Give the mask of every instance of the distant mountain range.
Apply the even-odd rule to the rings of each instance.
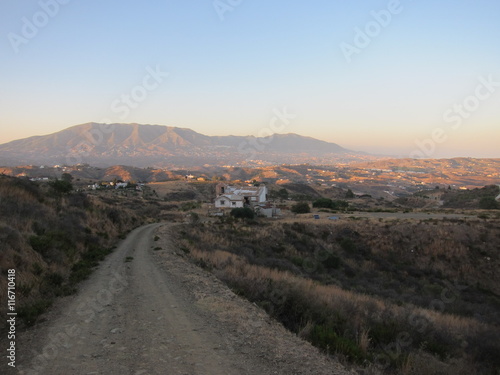
[[[190,129],[155,125],[125,124],[108,124],[89,123],[71,127],[49,135],[31,137],[13,141],[0,145],[0,165],[6,166],[25,165],[87,164],[104,167],[118,164],[139,167],[186,167],[208,165],[265,165],[285,163],[323,163],[359,157],[363,155],[346,149],[336,144],[294,134],[275,134],[268,137],[240,136],[206,136]]]

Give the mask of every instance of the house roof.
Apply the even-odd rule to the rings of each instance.
[[[243,186],[225,185],[226,192],[229,194],[237,195],[250,196],[257,196],[261,194],[266,189],[265,185],[257,187],[258,186]]]
[[[216,198],[218,199],[225,198],[231,201],[243,201],[244,199],[244,197],[237,195],[222,195]]]

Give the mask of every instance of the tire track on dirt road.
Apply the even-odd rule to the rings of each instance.
[[[235,328],[230,328],[193,299],[193,288],[207,284],[213,290],[222,286],[202,275],[200,270],[183,259],[175,256],[175,250],[155,252],[152,248],[159,243],[154,241],[154,236],[163,224],[149,224],[136,229],[130,233],[87,280],[81,284],[77,294],[57,300],[53,309],[44,316],[45,321],[20,334],[18,366],[14,373],[26,375],[147,375],[160,374],[177,375],[227,375],[245,374],[252,375],[283,374],[283,364],[278,366],[276,361],[263,359],[250,350],[243,350],[247,345],[247,338],[239,338],[234,334]],[[322,374],[348,374],[331,362],[325,362],[328,367],[324,366],[322,357],[308,354],[308,360],[322,365],[325,370]],[[300,370],[295,363],[302,361],[294,357],[294,371],[286,371],[287,374],[320,374],[312,367]],[[250,310],[243,300],[234,302],[243,311]],[[258,344],[258,338],[250,338],[256,347],[266,348],[266,344]],[[165,263],[159,256],[161,252],[173,261]],[[303,347],[296,346],[294,353],[301,352]],[[258,316],[252,316],[248,319],[257,320]],[[293,340],[300,340],[290,335]],[[239,317],[237,321],[246,320]]]

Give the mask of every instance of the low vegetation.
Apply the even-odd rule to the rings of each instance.
[[[128,198],[120,203],[120,196],[113,197],[90,195],[74,191],[68,177],[43,183],[5,176],[0,176],[0,263],[2,274],[0,281],[0,300],[6,301],[6,275],[8,269],[16,269],[17,312],[20,319],[26,325],[34,324],[38,316],[50,306],[54,298],[74,293],[79,282],[87,278],[98,264],[111,251],[119,238],[123,238],[128,231],[144,222],[147,217],[154,217],[159,213],[154,205]],[[0,313],[5,314],[6,305],[1,305]]]
[[[231,210],[230,215],[235,218],[244,219],[252,219],[256,216],[254,212],[251,208],[247,207],[243,207],[241,208],[235,208]]]
[[[441,189],[417,193],[413,197],[397,200],[389,205],[385,200],[359,197],[340,188],[328,188],[324,197],[308,185],[288,184],[270,192],[284,210],[290,209],[294,214],[309,213],[312,209],[329,212],[362,209],[368,211],[394,212],[403,208],[410,210],[443,199],[444,207],[451,212],[453,207],[483,209],[477,219],[369,219],[352,216],[326,223],[311,219],[310,215],[290,215],[290,219],[277,221],[256,218],[249,208],[233,209],[228,216],[206,219],[202,206],[214,193],[213,184],[192,183],[175,186],[173,191],[157,183],[154,191],[110,190],[83,193],[75,192],[70,177],[46,183],[0,176],[0,265],[4,277],[0,281],[0,299],[5,300],[7,270],[14,267],[17,272],[18,312],[25,325],[33,324],[57,297],[74,293],[79,282],[87,278],[95,267],[131,229],[148,220],[182,220],[186,223],[176,233],[179,250],[199,265],[214,273],[238,293],[259,305],[289,329],[328,353],[357,368],[360,374],[373,375],[382,373],[414,375],[433,374],[477,374],[498,375],[500,346],[500,252],[500,218],[494,198],[499,192],[496,186],[468,191]],[[123,263],[133,262],[133,257],[125,257]]]
[[[429,205],[432,200],[439,201],[443,208],[466,209],[500,209],[500,205],[495,199],[500,193],[500,187],[496,185],[490,185],[480,188],[462,190],[458,190],[449,188],[445,189],[437,187],[431,190],[425,190],[417,192],[413,195],[397,199],[395,203],[410,207],[419,208],[423,208]]]
[[[361,367],[366,374],[388,373],[401,374],[486,374],[497,375],[500,331],[500,277],[497,270],[500,265],[498,220],[395,220],[389,221],[365,220],[324,224],[306,222],[235,221],[222,219],[215,222],[192,225],[178,232],[179,247],[201,266],[213,272],[241,295],[256,303],[294,332],[330,354]]]
[[[296,214],[300,214],[307,213],[311,212],[309,204],[306,202],[301,202],[294,204],[291,208],[291,212],[295,213]]]
[[[334,200],[327,198],[322,198],[315,200],[313,203],[313,207],[316,208],[327,208],[333,210],[345,210],[347,209],[349,205],[347,201],[341,200]]]

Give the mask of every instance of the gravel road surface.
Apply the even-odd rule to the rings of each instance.
[[[261,309],[237,296],[211,274],[190,263],[170,242],[169,233],[176,227],[168,224],[151,224],[135,229],[81,286],[77,294],[59,299],[50,312],[44,315],[42,323],[19,334],[16,374],[77,375],[81,374],[132,375],[167,374],[203,375],[244,374],[255,375],[278,374],[343,375],[352,373],[285,329],[266,315]]]

